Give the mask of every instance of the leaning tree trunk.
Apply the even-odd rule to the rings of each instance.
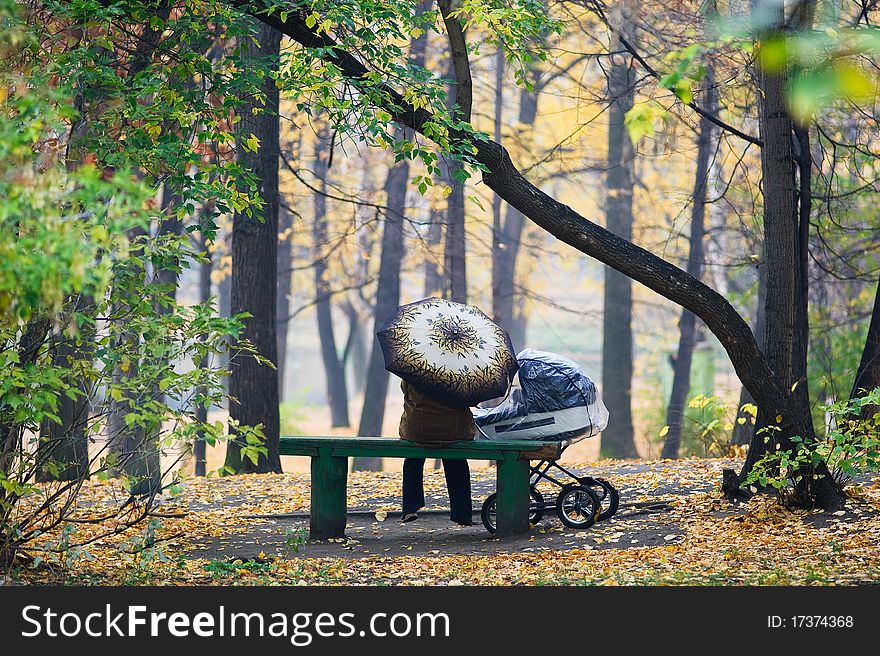
[[[320,345],[326,380],[327,396],[331,412],[331,427],[349,427],[348,408],[348,395],[345,377],[344,365],[338,354],[333,325],[330,295],[331,291],[328,279],[329,269],[327,261],[328,254],[323,251],[327,241],[327,180],[331,155],[329,130],[324,126],[316,134],[315,155],[313,168],[315,176],[319,182],[319,191],[314,194],[313,246],[314,260],[315,304]]]
[[[280,472],[279,441],[279,388],[277,370],[276,308],[277,280],[279,128],[279,93],[273,74],[277,69],[281,34],[262,22],[257,32],[257,43],[244,38],[241,45],[245,60],[256,64],[269,61],[270,71],[264,78],[262,92],[265,96],[265,106],[254,101],[243,104],[239,111],[240,122],[236,125],[236,152],[240,163],[254,174],[263,206],[259,209],[252,208],[252,215],[237,211],[233,219],[232,244],[231,313],[249,313],[240,336],[251,343],[258,353],[272,364],[264,364],[251,357],[237,357],[230,364],[229,390],[230,396],[229,417],[244,426],[262,426],[266,453],[259,455],[257,462],[241,457],[241,448],[245,446],[243,439],[232,430],[233,437],[228,443],[225,467],[234,472]],[[252,135],[256,136],[260,144],[256,152],[249,152],[245,145]]]
[[[602,392],[604,401],[610,411],[609,423],[602,435],[601,450],[605,457],[632,458],[639,455],[635,446],[632,419],[633,340],[632,323],[632,282],[629,277],[611,267],[605,267],[603,312],[602,377]],[[606,182],[606,224],[608,230],[627,241],[631,241],[633,224],[633,171],[634,149],[625,127],[625,115],[633,107],[635,76],[631,56],[618,53],[612,55],[608,83],[609,98],[608,156]],[[618,30],[629,37],[632,30],[631,2],[618,7]],[[616,32],[612,42],[612,50],[618,50],[619,39]]]

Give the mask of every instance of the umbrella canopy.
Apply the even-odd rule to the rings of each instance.
[[[377,333],[388,371],[399,376],[425,393],[439,398],[455,406],[465,407],[505,395],[518,366],[509,335],[480,310],[474,307],[438,298],[428,298],[414,303],[398,307],[386,321]]]

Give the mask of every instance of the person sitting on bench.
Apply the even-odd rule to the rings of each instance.
[[[424,393],[406,381],[402,381],[401,386],[404,396],[404,405],[399,427],[400,438],[429,447],[441,447],[464,440],[472,440],[476,434],[471,409],[450,406],[435,398]],[[442,459],[450,503],[450,520],[461,525],[473,525],[470,474],[467,460]],[[402,502],[402,524],[418,519],[418,510],[425,506],[423,479],[424,458],[406,458],[403,467]]]

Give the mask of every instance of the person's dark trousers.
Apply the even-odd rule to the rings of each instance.
[[[450,502],[450,520],[462,524],[472,524],[472,505],[469,466],[466,460],[442,459]],[[425,505],[423,479],[424,458],[408,458],[404,460],[403,471],[403,497],[402,510],[404,514],[415,513]]]

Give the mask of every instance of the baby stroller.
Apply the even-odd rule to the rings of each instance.
[[[562,441],[562,449],[582,439],[596,435],[608,425],[608,414],[595,385],[572,360],[559,355],[533,349],[525,349],[516,356],[520,367],[516,379],[507,398],[494,407],[478,408],[474,411],[474,421],[478,430],[477,439],[498,440],[522,439],[527,440]],[[530,462],[530,522],[534,525],[542,519],[545,511],[554,509],[564,525],[571,528],[587,528],[596,521],[610,518],[619,508],[619,494],[611,483],[604,479],[576,475],[554,461],[542,460],[533,466]],[[482,523],[491,534],[496,530],[496,494],[492,493],[484,502],[481,512]],[[537,486],[542,480],[561,488],[553,502],[547,502]],[[553,477],[550,472],[567,476],[572,480],[565,482]]]

